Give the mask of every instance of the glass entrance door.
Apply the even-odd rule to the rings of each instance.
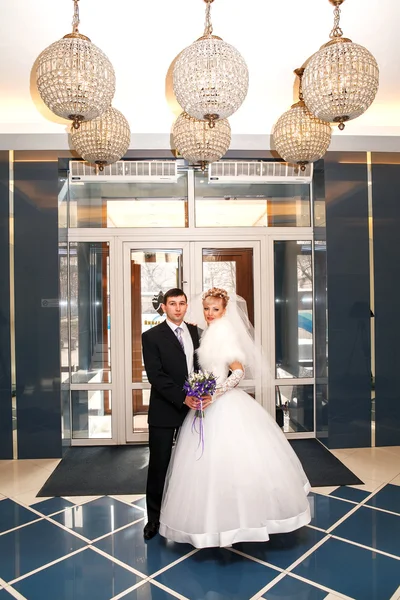
[[[235,293],[244,299],[249,319],[254,326],[257,339],[261,342],[262,315],[267,316],[262,310],[261,295],[260,241],[237,241],[214,242],[197,242],[193,244],[195,271],[192,283],[195,295],[213,287],[222,287],[230,293]],[[267,398],[262,398],[262,389],[267,390],[267,382],[243,380],[242,385],[252,390],[252,395],[262,404],[267,406]]]
[[[224,287],[230,292],[235,292],[245,299],[250,320],[258,327],[260,321],[259,304],[256,300],[259,296],[259,277],[253,277],[259,265],[259,242],[250,242],[243,244],[212,242],[199,242],[155,244],[135,244],[127,241],[123,245],[124,292],[123,297],[124,374],[125,386],[125,426],[127,442],[145,442],[148,435],[147,416],[149,403],[150,387],[143,364],[141,338],[143,332],[158,325],[164,318],[161,306],[163,294],[172,287],[181,287],[189,297],[193,294],[198,294],[212,286]]]
[[[164,318],[161,306],[163,294],[172,287],[187,289],[186,271],[188,263],[188,244],[175,243],[156,245],[125,242],[124,247],[124,305],[123,310],[124,314],[125,400],[125,416],[126,442],[147,441],[148,434],[147,417],[149,403],[150,387],[143,364],[141,339],[142,333],[159,324]]]

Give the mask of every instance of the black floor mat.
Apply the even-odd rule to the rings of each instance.
[[[66,496],[115,495],[145,494],[148,460],[148,446],[106,446],[104,447],[74,447],[69,449],[62,460],[53,473],[38,493],[39,497]]]
[[[364,483],[338,459],[322,444],[316,439],[300,439],[298,440],[290,440],[290,443],[297,455],[309,480],[312,487],[336,486],[349,485],[359,485]]]
[[[104,447],[74,447],[69,449],[61,462],[38,493],[38,497],[69,496],[116,495],[145,494],[148,460],[148,446],[106,446]],[[357,477],[324,446],[317,439],[289,440],[301,462],[312,487],[351,485],[356,485],[364,483]]]

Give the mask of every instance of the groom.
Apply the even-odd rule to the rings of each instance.
[[[188,307],[186,294],[180,289],[174,288],[165,293],[162,305],[167,320],[142,334],[142,341],[144,364],[151,387],[148,417],[149,431],[149,450],[150,454],[146,494],[148,521],[144,529],[144,539],[149,540],[158,533],[160,512],[164,485],[172,449],[174,437],[190,408],[197,409],[197,401],[192,397],[186,396],[182,388],[190,371],[198,369],[195,351],[199,345],[199,336],[197,326],[186,324],[183,320]],[[209,403],[205,401],[204,407]]]

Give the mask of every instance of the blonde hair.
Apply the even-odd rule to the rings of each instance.
[[[202,299],[204,300],[207,298],[218,298],[222,299],[223,305],[225,309],[227,305],[229,300],[229,296],[226,290],[222,288],[213,287],[208,290],[202,295]]]

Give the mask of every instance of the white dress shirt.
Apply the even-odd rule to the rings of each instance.
[[[182,336],[185,352],[187,365],[188,375],[193,371],[194,359],[194,348],[192,339],[190,333],[186,324],[183,321],[180,326],[182,330],[181,336]],[[167,318],[166,321],[176,337],[177,337],[175,331],[178,326]]]

